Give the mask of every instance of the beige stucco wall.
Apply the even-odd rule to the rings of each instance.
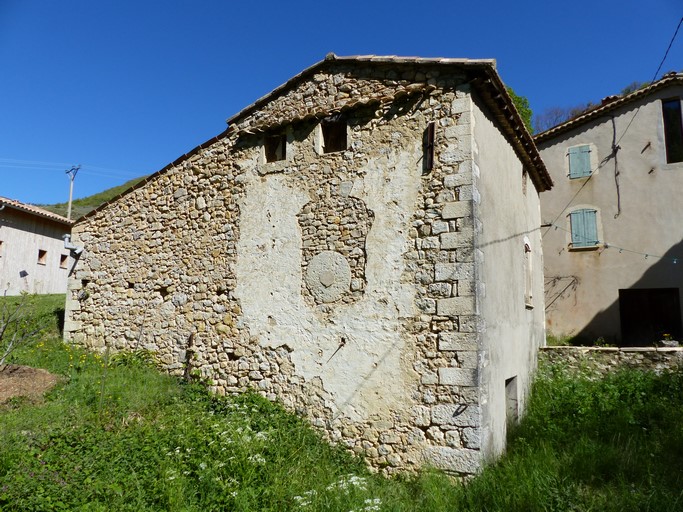
[[[519,416],[523,413],[527,393],[536,363],[537,348],[544,344],[543,257],[540,234],[540,205],[539,196],[510,145],[498,131],[486,110],[476,100],[472,105],[474,146],[473,153],[475,196],[475,253],[478,303],[481,320],[480,333],[480,373],[482,424],[482,444],[486,447],[485,456],[492,457],[504,450],[508,419],[506,411],[508,403],[505,386],[506,380],[516,378],[516,391],[514,395]],[[529,306],[525,298],[525,243],[531,247],[530,259],[532,295]]]
[[[472,146],[470,89],[457,69],[369,67],[329,64],[330,69],[285,90],[252,113],[236,120],[233,130],[74,226],[74,240],[86,249],[68,286],[65,339],[97,349],[153,349],[169,372],[204,377],[216,393],[232,393],[251,388],[309,418],[327,437],[366,457],[371,465],[391,471],[429,464],[457,473],[476,473],[482,461],[481,415],[478,370],[479,319],[475,300]],[[319,120],[308,112],[343,109],[347,120],[348,150],[321,155]],[[287,131],[287,159],[265,163],[264,133]],[[424,170],[423,135],[429,122],[436,123],[434,169]],[[518,160],[508,146],[501,154],[495,146],[496,158]],[[375,103],[350,104],[360,92]],[[505,203],[505,207],[525,209],[522,199]],[[480,135],[496,139],[493,126]]]
[[[683,96],[683,88],[672,87],[657,92],[538,145],[542,156],[555,182],[553,190],[542,194],[542,221],[556,225],[543,230],[548,332],[557,336],[579,335],[591,341],[601,337],[614,342],[620,339],[619,289],[636,288],[683,288],[683,265],[673,263],[673,258],[683,256],[683,223],[683,203],[680,199],[680,192],[683,188],[683,163],[666,164],[663,127],[660,99]],[[589,207],[599,211],[600,246],[594,250],[569,250],[569,243],[571,239],[568,215],[572,208]],[[567,147],[590,143],[596,153],[590,156],[596,165],[603,163],[590,180],[568,178]],[[615,134],[620,148],[615,159],[609,158]]]
[[[69,251],[64,249],[63,235],[69,232],[70,228],[59,223],[19,211],[6,206],[0,213],[0,294],[17,295],[23,292],[45,294],[65,293],[67,285],[67,275],[73,264],[73,260],[69,255]],[[67,268],[61,268],[59,259],[62,255],[67,257]],[[43,262],[38,260],[39,250],[46,251]],[[27,273],[26,278],[19,277],[22,271]]]

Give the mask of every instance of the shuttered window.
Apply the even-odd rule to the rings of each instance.
[[[571,235],[571,244],[573,248],[582,247],[591,247],[598,244],[597,215],[597,211],[592,209],[580,209],[570,213]]]
[[[570,148],[568,152],[569,164],[569,177],[573,179],[578,178],[587,177],[591,175],[590,148],[589,144]]]

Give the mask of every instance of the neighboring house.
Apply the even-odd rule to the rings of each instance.
[[[550,225],[543,229],[548,333],[557,336],[575,336],[589,343],[601,337],[608,342],[626,345],[650,345],[667,334],[676,339],[683,339],[681,323],[681,292],[683,285],[683,133],[681,117],[681,99],[683,95],[683,74],[670,73],[650,86],[624,96],[606,98],[601,106],[538,135],[536,142],[556,185],[541,197],[543,222]]]
[[[337,57],[331,54],[228,120],[230,128],[81,219],[74,228],[74,242],[86,248],[68,288],[65,339],[97,349],[151,349],[169,371],[206,378],[216,393],[232,393],[251,388],[306,416],[332,439],[365,456],[370,464],[392,471],[428,463],[459,473],[472,473],[504,448],[506,424],[520,415],[539,347],[544,341],[539,192],[551,187],[551,180],[491,60],[430,59],[387,57]]]
[[[70,251],[64,248],[63,235],[70,233],[73,222],[46,210],[0,196],[0,294],[17,295],[23,292],[43,294],[65,293],[67,286],[67,275],[73,263],[70,257]]]

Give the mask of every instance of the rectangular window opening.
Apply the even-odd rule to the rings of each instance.
[[[321,124],[323,143],[323,152],[324,154],[347,150],[347,124],[345,119],[339,115],[337,115],[322,120]]]
[[[68,255],[62,254],[60,256],[60,268],[62,269],[66,269],[68,265]]]
[[[277,134],[266,136],[264,143],[265,155],[266,162],[272,162],[286,160],[286,134]]]
[[[46,265],[47,259],[47,251],[45,250],[39,250],[38,253],[38,258],[37,263],[41,265]]]
[[[0,257],[4,256],[3,255],[4,241],[0,240]]]
[[[433,169],[435,142],[435,122],[430,122],[425,130],[423,137],[423,174],[429,173]]]
[[[519,420],[519,405],[517,385],[517,377],[515,376],[505,380],[506,417],[507,423],[511,425],[517,424]]]
[[[676,99],[662,100],[662,109],[667,163],[675,163],[683,161],[683,123],[680,98],[674,98]]]

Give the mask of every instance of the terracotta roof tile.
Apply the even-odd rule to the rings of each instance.
[[[0,208],[4,206],[8,207],[55,221],[70,226],[74,224],[74,221],[49,211],[30,204],[23,203],[19,201],[3,197],[0,196]]]

